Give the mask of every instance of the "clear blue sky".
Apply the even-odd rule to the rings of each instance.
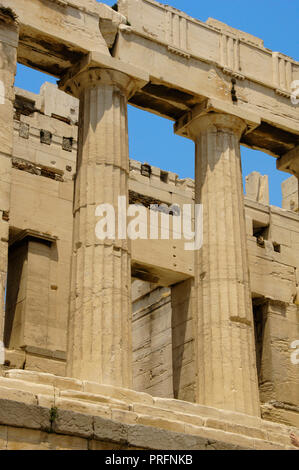
[[[253,0],[246,2],[235,0],[166,0],[159,3],[169,4],[204,22],[208,17],[212,17],[263,39],[266,47],[286,54],[298,60],[298,49],[299,41],[298,37],[299,23],[299,0]],[[130,157],[177,173],[181,177],[194,177],[194,144],[186,139],[173,135],[173,122],[129,106]],[[255,170],[269,175],[270,191],[270,204],[281,206],[281,182],[290,176],[276,170],[276,159],[265,154],[242,147],[242,163],[244,176]],[[16,86],[38,93],[41,85],[44,81],[57,82],[54,78],[19,65],[16,80]],[[115,0],[101,1],[110,6],[114,4]]]

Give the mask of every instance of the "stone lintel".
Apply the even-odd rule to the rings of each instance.
[[[281,171],[287,172],[298,177],[299,179],[299,146],[297,146],[297,147],[290,151],[285,154],[278,159],[276,163],[277,169]]]
[[[241,118],[245,121],[247,125],[247,129],[246,133],[250,133],[255,129],[261,124],[261,118],[254,113],[250,112],[246,109],[244,109],[240,106],[223,101],[217,99],[211,98],[197,105],[189,112],[184,115],[175,123],[174,128],[174,132],[179,135],[192,139],[189,129],[190,123],[199,117],[209,113],[222,113],[230,115]]]
[[[94,69],[106,69],[121,73],[133,79],[135,83],[135,89],[141,88],[147,84],[150,79],[149,75],[146,71],[104,54],[96,51],[92,51],[83,58],[79,64],[70,69],[60,81],[59,84],[59,88],[68,93],[72,92],[71,91],[68,85],[84,72]]]

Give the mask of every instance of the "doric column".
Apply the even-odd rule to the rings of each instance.
[[[118,217],[118,196],[128,196],[129,157],[128,152],[127,98],[134,86],[134,80],[125,74],[114,70],[95,68],[89,68],[66,83],[67,90],[80,99],[79,136],[79,144],[74,202],[74,219],[70,311],[68,330],[67,376],[118,386],[131,387],[131,289],[130,242],[125,239],[118,240],[117,232],[114,239],[99,240],[96,236],[95,229],[99,219],[96,215],[96,207],[101,204],[109,204],[114,207],[117,221]]]
[[[0,9],[0,234],[1,232],[0,241],[0,365],[3,358],[3,341],[4,329],[5,307],[5,294],[7,273],[8,253],[9,215],[10,207],[11,164],[11,160],[13,149],[13,123],[14,101],[14,80],[16,71],[18,38],[18,26],[13,12],[8,9]]]
[[[195,309],[197,368],[197,401],[203,404],[253,415],[259,415],[259,400],[255,353],[254,332],[247,251],[240,153],[240,138],[246,127],[245,121],[237,117],[219,113],[211,113],[193,117],[188,125],[188,130],[196,145],[196,204],[203,204],[203,247],[195,253]]]

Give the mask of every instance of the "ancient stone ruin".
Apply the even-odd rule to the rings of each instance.
[[[94,0],[0,0],[0,160],[1,299],[0,344],[3,350],[0,383],[0,449],[293,449],[288,435],[299,427],[299,231],[298,196],[299,158],[299,111],[293,85],[299,78],[299,62],[266,48],[262,40],[211,18],[205,23],[153,0],[119,0],[115,10]],[[127,196],[127,204],[141,204],[148,215],[152,204],[168,207],[202,204],[202,248],[186,251],[185,242],[170,225],[171,239],[132,239],[117,237],[101,240],[96,236],[97,206],[111,203],[121,219],[118,197]],[[180,180],[176,174],[128,158],[127,103],[174,121],[174,132],[195,142],[195,180]],[[253,173],[246,178],[246,197],[243,193],[240,157],[240,144],[267,152],[277,159],[277,168],[293,175],[283,185],[283,208],[269,206],[268,177]],[[46,82],[38,95],[13,87],[17,61],[59,78],[59,87]]]

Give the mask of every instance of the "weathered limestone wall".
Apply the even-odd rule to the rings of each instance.
[[[146,271],[152,279],[146,279],[151,282],[155,282],[167,287],[178,283],[192,276],[194,272],[194,264],[192,252],[186,252],[184,248],[185,240],[175,238],[174,232],[178,230],[170,224],[166,239],[157,239],[145,241],[151,245],[146,247],[144,240],[135,240],[132,244],[132,273],[139,271],[139,265],[142,265],[142,271]],[[183,180],[179,180],[177,175],[170,171],[164,171],[154,166],[150,166],[150,174],[146,171],[147,165],[141,163],[134,160],[130,160],[130,177],[129,181],[130,199],[130,203],[142,203],[147,209],[147,215],[149,218],[149,204],[163,204],[165,209],[169,210],[172,205],[179,205],[180,209],[185,204],[191,204],[194,199],[194,181],[188,178]],[[161,227],[162,215],[158,220],[159,230]],[[148,227],[148,234],[150,237],[150,227]],[[173,239],[173,243],[169,243],[169,239]]]
[[[253,172],[246,177],[246,185],[245,190],[247,198],[255,201],[265,205],[269,205],[269,190],[268,175],[261,175],[257,172]]]
[[[135,279],[132,285],[133,317],[132,331],[133,343],[133,390],[145,391],[154,396],[178,399],[193,402],[195,401],[195,353],[194,346],[192,306],[193,298],[193,284],[191,279],[174,285],[171,289]]]
[[[133,390],[145,391],[153,396],[158,396],[168,398],[173,398],[173,383],[172,332],[171,328],[172,324],[171,295],[170,289],[162,287],[138,280],[134,280],[132,286],[133,316],[132,332],[133,350]]]
[[[293,341],[297,341],[299,336],[298,313],[298,306],[270,300],[264,305],[263,345],[261,356],[260,387],[260,393],[262,404],[262,415],[265,419],[272,418],[276,421],[288,424],[291,423],[299,428],[299,382],[298,365],[292,364],[290,357],[290,346]]]
[[[297,298],[298,284],[298,262],[299,222],[297,213],[250,202],[247,198],[246,202],[247,232],[247,240],[249,251],[251,284],[252,296],[255,305],[263,305],[261,338],[263,346],[261,353],[261,368],[259,376],[260,396],[262,403],[274,402],[274,408],[262,408],[262,412],[269,416],[291,422],[297,425],[299,424],[299,403],[298,396],[299,384],[298,365],[291,363],[291,343],[299,339],[299,318]]]
[[[66,336],[69,292],[69,279],[72,233],[73,176],[76,169],[77,139],[77,123],[78,102],[59,91],[51,83],[42,88],[41,95],[16,90],[12,168],[10,227],[10,237],[7,310],[6,315],[6,346],[10,349],[17,349],[23,352],[18,354],[8,354],[7,360],[11,361],[11,365],[21,366],[25,363],[27,368],[52,372],[65,375]],[[53,110],[53,90],[55,90],[60,106]],[[15,272],[17,272],[22,289],[16,290],[16,281]],[[15,250],[23,250],[24,255],[21,259]],[[13,337],[10,330],[13,324]]]

